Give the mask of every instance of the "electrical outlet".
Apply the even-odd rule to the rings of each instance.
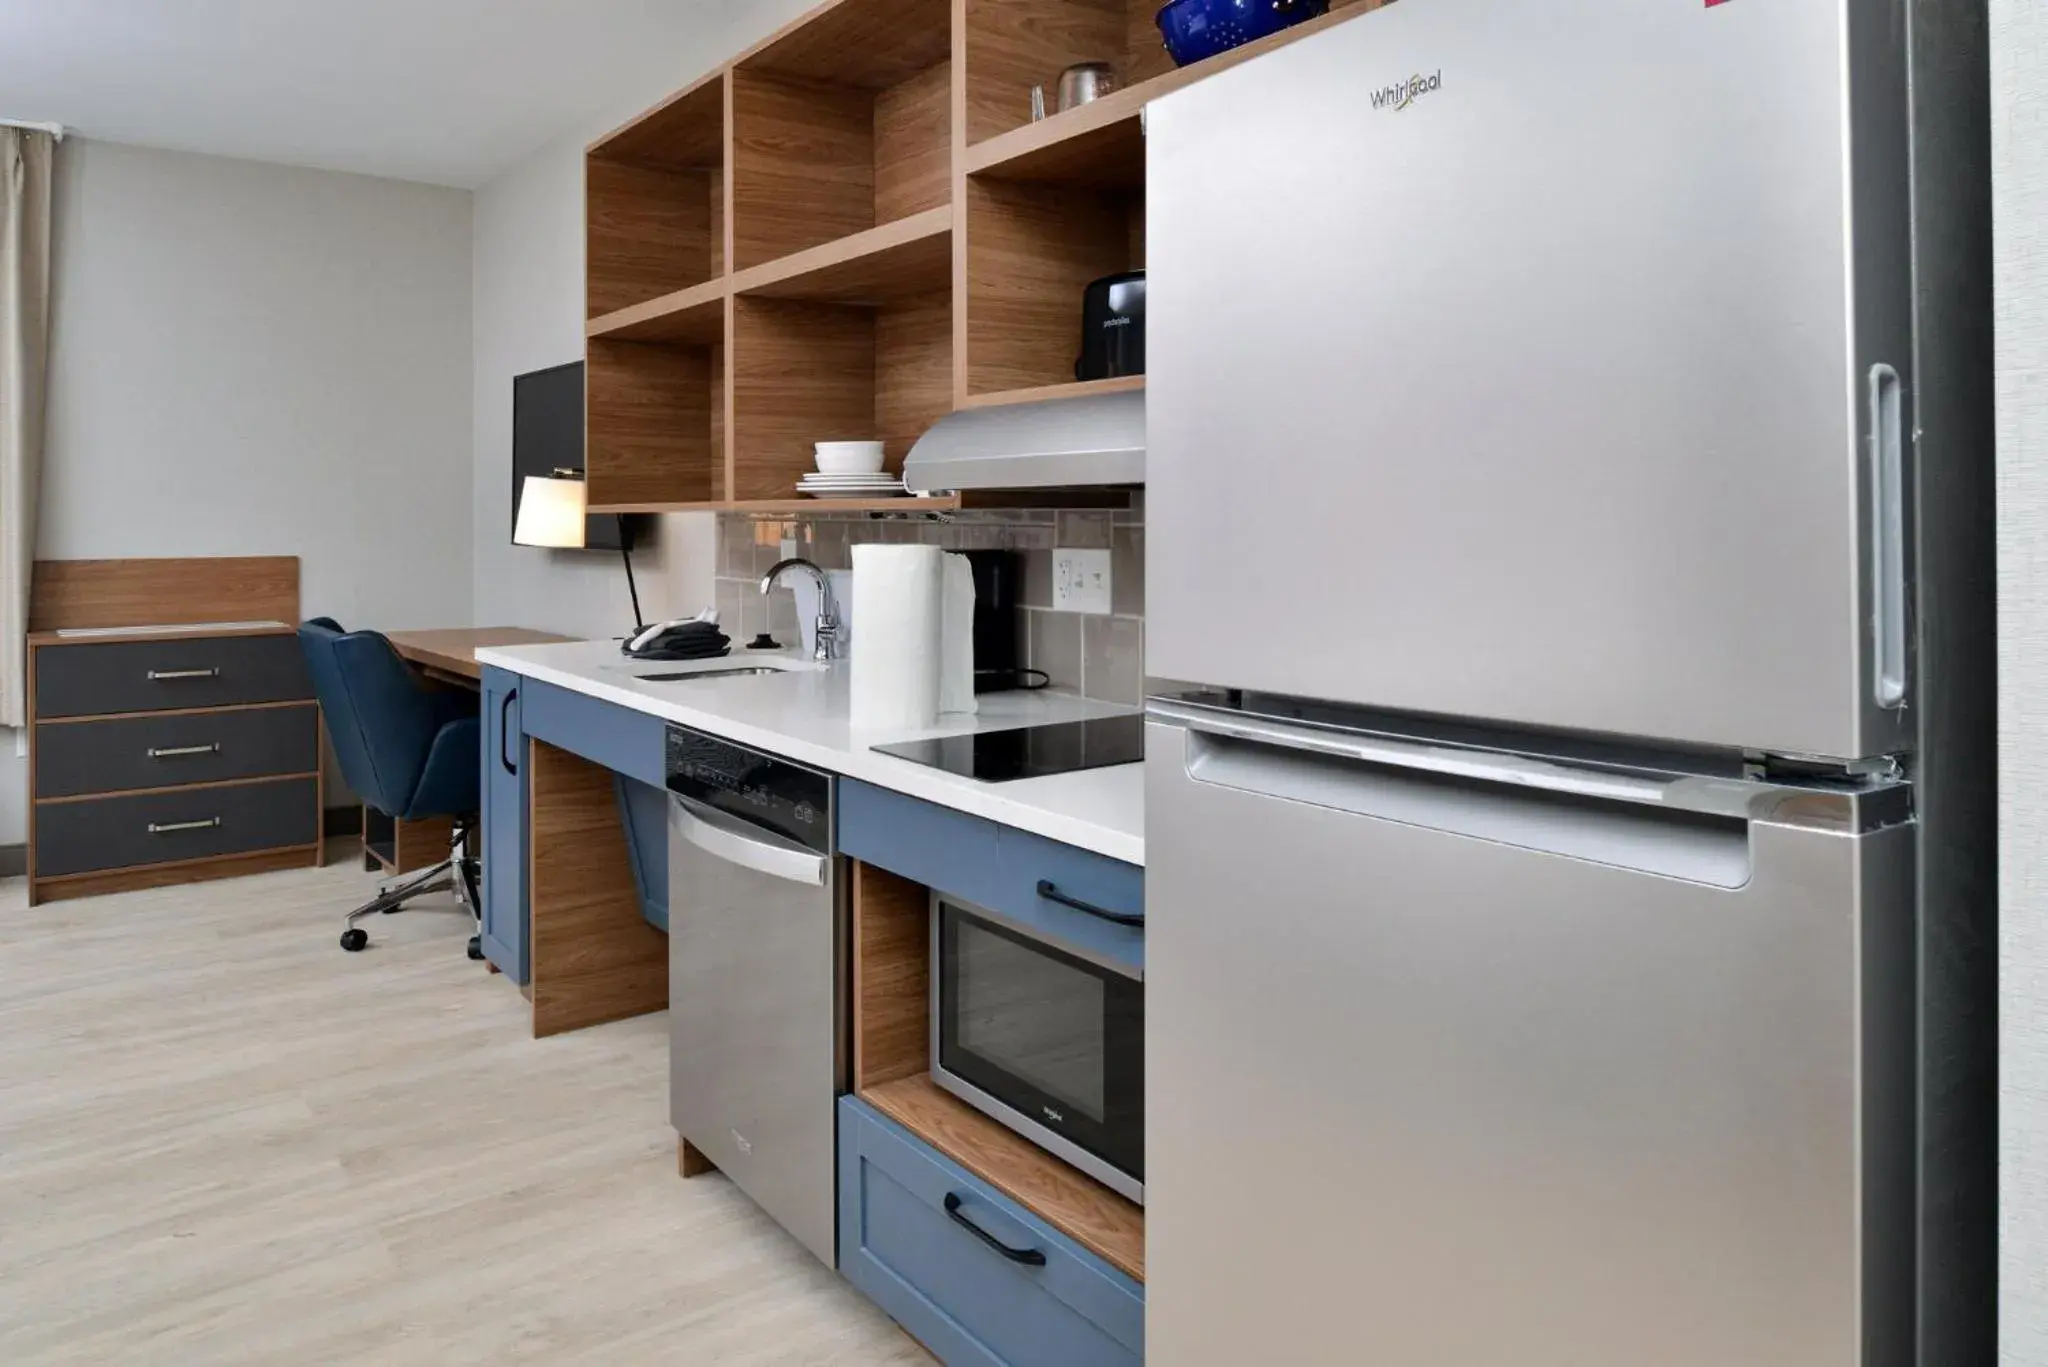
[[[1054,609],[1061,611],[1092,614],[1109,614],[1112,606],[1111,552],[1106,550],[1056,549],[1054,553]]]

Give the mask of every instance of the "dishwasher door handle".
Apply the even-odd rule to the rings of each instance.
[[[817,887],[825,886],[828,869],[827,857],[803,848],[755,836],[742,822],[683,797],[671,793],[671,815],[677,831],[697,849],[738,866],[790,882]]]

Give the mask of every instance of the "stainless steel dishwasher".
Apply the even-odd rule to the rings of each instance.
[[[677,1131],[828,1265],[836,1265],[835,1104],[846,1071],[840,972],[846,928],[835,875],[833,778],[825,773],[691,730],[668,729],[665,767],[669,789],[671,1113]]]

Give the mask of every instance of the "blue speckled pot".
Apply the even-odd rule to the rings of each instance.
[[[1156,19],[1170,54],[1179,66],[1190,65],[1327,13],[1329,0],[1171,0],[1158,11]]]

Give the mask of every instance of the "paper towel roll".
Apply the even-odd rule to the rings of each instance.
[[[905,545],[860,545],[852,548],[854,615],[860,626],[860,642],[851,659],[851,725],[857,729],[920,730],[936,725],[940,703],[943,555],[937,547]]]
[[[974,622],[975,590],[972,565],[966,556],[955,553],[944,556],[943,584],[940,712],[974,714],[978,707],[975,691],[974,654]]]

